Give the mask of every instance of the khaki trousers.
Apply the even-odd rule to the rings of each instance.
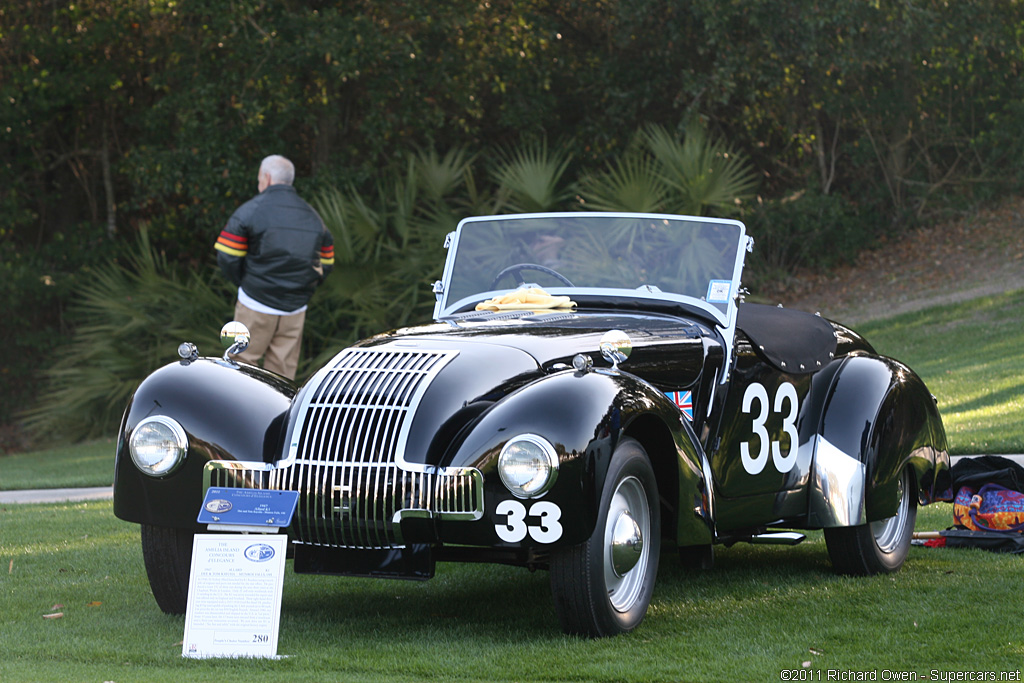
[[[240,360],[255,365],[260,358],[264,359],[264,368],[291,379],[295,378],[298,362],[305,317],[305,311],[296,314],[283,316],[260,313],[252,310],[237,301],[234,319],[246,325],[251,335],[248,348],[234,357]]]

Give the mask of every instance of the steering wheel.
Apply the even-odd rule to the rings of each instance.
[[[525,280],[520,273],[525,270],[532,270],[547,274],[555,278],[567,286],[574,287],[574,285],[565,277],[553,269],[538,264],[526,263],[519,263],[507,267],[501,270],[491,282],[489,289],[495,289],[499,281],[507,275],[513,275],[518,286],[525,284]]]

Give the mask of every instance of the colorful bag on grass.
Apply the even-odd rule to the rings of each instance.
[[[1024,494],[995,484],[986,484],[976,491],[970,487],[961,487],[954,500],[953,507],[954,523],[971,530],[1017,532],[1024,531]]]

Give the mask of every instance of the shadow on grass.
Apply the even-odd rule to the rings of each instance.
[[[561,632],[550,591],[548,572],[495,565],[465,565],[440,563],[435,578],[425,582],[418,582],[288,574],[286,584],[284,618],[299,624],[319,624],[323,630],[319,637],[351,644],[352,639],[364,639],[367,633],[417,643],[442,631],[452,638],[470,637],[492,642],[521,643],[560,636]],[[775,595],[788,586],[817,582],[834,577],[823,541],[794,547],[738,546],[716,549],[716,567],[703,571],[684,569],[673,546],[663,550],[651,611],[671,604],[674,611],[702,611],[708,603],[741,593],[754,602]]]

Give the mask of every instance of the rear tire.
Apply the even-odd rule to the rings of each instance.
[[[194,532],[190,530],[153,526],[144,524],[140,527],[143,556],[150,585],[155,599],[161,610],[168,614],[185,614],[187,605]]]
[[[917,503],[909,468],[902,473],[899,484],[899,501],[897,513],[892,517],[852,527],[824,528],[824,535],[829,555],[835,571],[842,574],[865,575],[896,572],[902,566],[909,552],[916,519]]]
[[[652,596],[660,555],[660,513],[657,486],[652,467],[642,446],[633,439],[624,439],[614,452],[601,496],[598,518],[592,536],[581,544],[556,551],[551,557],[550,580],[556,608],[563,630],[567,633],[593,637],[613,636],[633,630],[644,618]]]

